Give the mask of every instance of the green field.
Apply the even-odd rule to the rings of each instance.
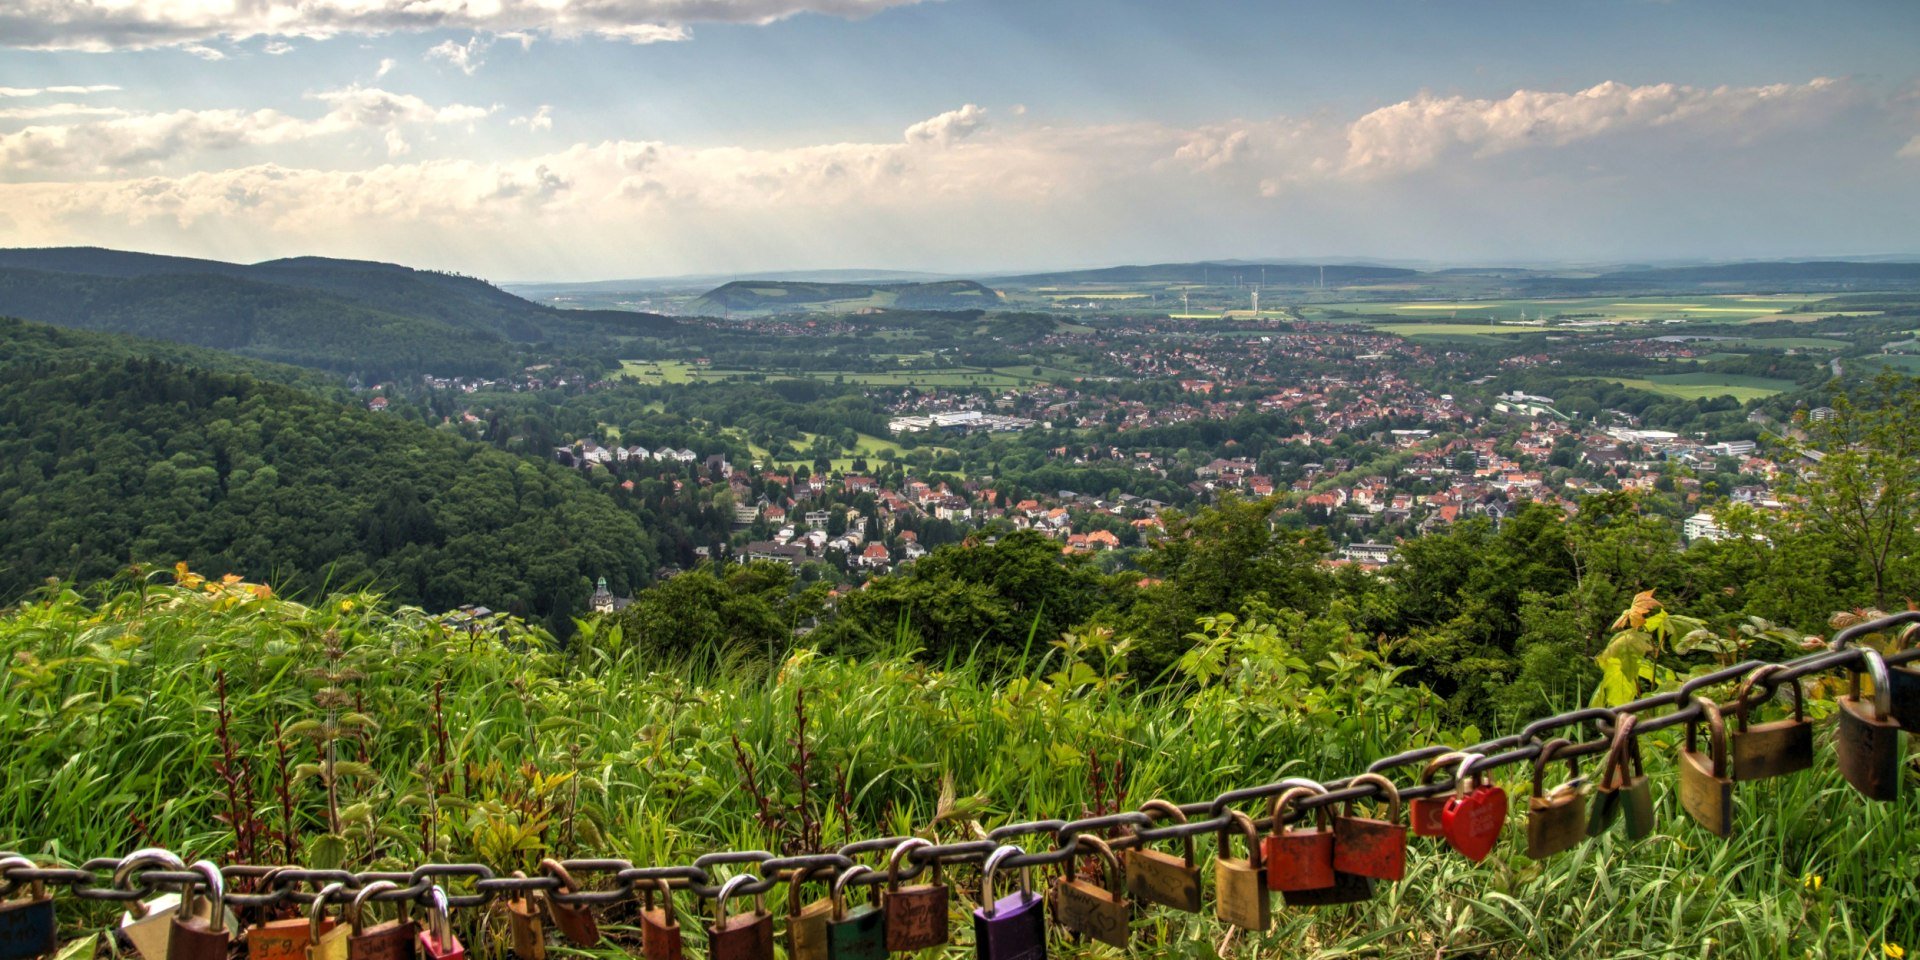
[[[1892,355],[1883,354],[1862,358],[1868,362],[1875,362],[1908,374],[1920,375],[1920,356],[1914,355]]]
[[[1654,392],[1685,399],[1693,399],[1731,396],[1742,402],[1769,397],[1795,388],[1796,384],[1790,381],[1739,375],[1702,373],[1660,375],[1644,378],[1597,378],[1625,386]]]
[[[1780,337],[1778,338],[1746,338],[1724,341],[1716,341],[1716,346],[1729,346],[1750,348],[1784,350],[1789,349],[1807,350],[1811,349],[1836,350],[1849,346],[1845,340],[1821,337]]]
[[[1409,323],[1376,325],[1373,329],[1405,337],[1476,336],[1512,336],[1542,333],[1546,328],[1538,327],[1443,322],[1439,323]]]
[[[1761,319],[1801,319],[1771,316],[1821,298],[1801,295],[1751,296],[1669,296],[1655,299],[1611,298],[1478,300],[1470,301],[1418,301],[1338,304],[1328,308],[1375,316],[1478,322],[1547,320],[1557,324],[1578,323],[1740,322]]]

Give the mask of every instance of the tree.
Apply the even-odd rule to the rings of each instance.
[[[1915,523],[1920,511],[1920,381],[1885,371],[1871,383],[1867,394],[1835,396],[1832,417],[1809,424],[1804,454],[1814,463],[1787,487],[1799,500],[1789,519],[1833,540],[1857,558],[1871,587],[1873,605],[1885,609],[1889,597],[1909,592],[1914,585],[1905,577],[1896,589],[1895,578],[1920,549]]]

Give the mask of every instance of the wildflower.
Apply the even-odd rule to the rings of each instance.
[[[265,584],[254,584],[249,586],[249,590],[254,598],[260,600],[265,600],[271,598],[272,594],[271,587]]]
[[[223,577],[222,584],[229,585],[240,583],[243,579],[240,574],[230,573]]]
[[[176,581],[178,585],[189,590],[197,588],[204,582],[204,578],[192,572],[185,561],[176,562],[175,569]]]
[[[1900,960],[1906,956],[1905,951],[1900,945],[1891,942],[1887,942],[1883,944],[1883,952],[1886,957],[1892,960]]]
[[[1818,874],[1809,874],[1803,877],[1803,886],[1809,889],[1816,891],[1820,890],[1823,884],[1823,876]]]
[[[342,599],[339,604],[339,608],[342,613],[351,612],[355,607],[354,602],[350,599]]]

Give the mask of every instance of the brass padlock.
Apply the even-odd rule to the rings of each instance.
[[[27,960],[52,955],[58,948],[56,913],[53,899],[47,894],[44,882],[37,879],[25,884],[28,894],[23,898],[12,899],[13,893],[23,885],[19,880],[9,880],[0,890],[0,960]],[[0,857],[0,876],[10,869],[35,869],[35,864],[24,856]]]
[[[1333,862],[1335,871],[1395,882],[1404,876],[1407,838],[1407,828],[1399,822],[1401,809],[1400,793],[1390,780],[1376,773],[1364,773],[1348,781],[1348,787],[1374,786],[1387,802],[1387,815],[1385,820],[1357,816],[1353,813],[1351,799],[1344,804],[1342,812],[1333,819]]]
[[[347,960],[347,947],[350,928],[325,915],[327,905],[331,900],[346,896],[345,883],[335,882],[322,887],[309,908],[307,944],[304,949],[305,960]]]
[[[183,893],[183,906],[173,917],[167,952],[168,960],[226,960],[231,936],[226,924],[224,880],[216,864],[202,859],[190,865],[188,869],[200,876],[201,882]],[[208,908],[206,917],[201,916],[193,892],[203,887],[205,891],[205,900]]]
[[[1879,652],[1860,646],[1857,651],[1873,684],[1872,699],[1862,699],[1861,669],[1851,667],[1851,695],[1839,698],[1840,714],[1835,740],[1837,765],[1845,780],[1866,798],[1883,801],[1898,799],[1903,754],[1899,742],[1900,728],[1892,716],[1890,675]]]
[[[547,950],[546,946],[545,919],[538,905],[527,892],[521,891],[506,901],[510,939],[513,951],[520,960],[544,960]],[[517,879],[526,879],[526,873],[515,870],[512,876]]]
[[[885,922],[887,950],[895,952],[915,951],[948,944],[950,934],[950,889],[944,882],[942,865],[937,857],[921,868],[933,871],[929,883],[900,887],[902,861],[915,849],[933,845],[920,837],[911,837],[896,845],[889,858],[887,887],[882,895]]]
[[[186,905],[179,891],[167,891],[151,899],[131,903],[121,917],[118,932],[144,960],[165,960],[170,942],[173,918]],[[136,871],[153,868],[174,872],[184,871],[187,865],[171,852],[162,848],[153,847],[139,849],[125,857],[114,873],[113,887],[120,890],[130,889],[130,879]]]
[[[1142,846],[1126,851],[1124,858],[1126,886],[1131,898],[1159,904],[1192,913],[1198,913],[1202,904],[1198,868],[1195,862],[1192,836],[1183,837],[1183,856],[1178,857]],[[1179,824],[1185,824],[1188,818],[1178,807],[1165,800],[1155,799],[1141,805],[1140,812],[1151,818],[1170,819]]]
[[[1587,827],[1588,836],[1599,836],[1624,814],[1626,836],[1633,840],[1641,839],[1653,832],[1654,816],[1651,783],[1644,770],[1636,734],[1637,716],[1619,711],[1615,716],[1613,737],[1602,765],[1602,774],[1594,792]]]
[[[787,953],[789,960],[826,960],[828,953],[826,926],[832,915],[833,906],[830,894],[810,903],[804,901],[803,884],[815,878],[824,878],[831,875],[830,867],[822,867],[812,871],[796,870],[791,873],[787,901],[786,932]]]
[[[1682,806],[1701,827],[1721,838],[1731,836],[1734,817],[1733,782],[1728,772],[1725,724],[1717,704],[1707,697],[1697,696],[1694,701],[1709,729],[1709,754],[1697,750],[1697,731],[1702,721],[1695,719],[1688,721],[1685,745],[1680,754],[1680,795]]]
[[[1067,930],[1123,949],[1128,945],[1132,903],[1123,894],[1124,888],[1119,861],[1107,843],[1098,837],[1082,834],[1075,837],[1075,844],[1065,864],[1064,875],[1054,881],[1051,897],[1056,919]],[[1104,869],[1105,886],[1079,878],[1075,859],[1084,852],[1098,856]]]
[[[870,886],[870,902],[851,909],[846,904],[846,888],[856,877],[874,872],[864,864],[856,864],[837,876],[832,888],[833,915],[827,926],[828,952],[831,960],[883,960],[889,954],[886,942],[885,915],[876,903],[871,902],[872,895]]]
[[[1766,702],[1772,687],[1763,685],[1757,701],[1750,700],[1755,685],[1780,668],[1776,663],[1755,668],[1739,684],[1735,700],[1736,724],[1729,738],[1729,749],[1732,755],[1732,776],[1737,782],[1765,779],[1810,769],[1814,761],[1813,726],[1805,716],[1803,691],[1798,679],[1791,681],[1793,714],[1791,718],[1750,725],[1748,718],[1750,709],[1756,702]]]
[[[1408,801],[1408,816],[1410,833],[1417,836],[1437,838],[1444,834],[1442,819],[1445,808],[1454,793],[1450,790],[1429,796],[1416,797]],[[1454,768],[1461,762],[1470,758],[1478,760],[1480,755],[1463,753],[1459,751],[1449,751],[1433,758],[1425,765],[1419,778],[1419,786],[1430,787],[1442,771]]]
[[[546,858],[541,861],[539,866],[542,873],[556,877],[560,883],[559,887],[544,898],[554,926],[564,938],[577,947],[592,947],[600,941],[600,935],[596,919],[589,905],[562,902],[557,895],[575,894],[579,889],[566,867],[556,859]]]
[[[1555,738],[1544,744],[1534,761],[1527,827],[1527,856],[1539,860],[1570,849],[1587,838],[1587,808],[1581,789],[1585,783],[1575,758],[1567,757],[1570,779],[1549,791],[1544,788],[1545,769],[1562,752],[1573,745],[1565,738]]]
[[[312,933],[309,918],[302,916],[271,918],[274,914],[266,911],[281,909],[276,907],[264,908],[260,921],[245,930],[247,960],[304,960]],[[272,891],[280,885],[277,878],[289,868],[275,868],[262,877],[261,890]],[[326,918],[322,925],[321,933],[331,930],[335,923],[331,918]]]
[[[1271,926],[1271,896],[1266,883],[1265,865],[1261,857],[1261,846],[1255,823],[1248,814],[1236,810],[1227,812],[1232,826],[1223,828],[1218,835],[1215,865],[1216,897],[1216,917],[1220,921],[1242,929],[1263,932]],[[1231,857],[1231,836],[1236,830],[1246,838],[1248,853],[1246,860]]]
[[[673,890],[669,882],[663,878],[655,878],[650,882],[643,882],[639,885],[641,904],[640,918],[642,953],[645,960],[684,960],[684,947],[682,929],[678,921],[673,902]],[[659,907],[655,906],[652,895],[657,889],[661,898]]]
[[[368,905],[374,897],[385,892],[404,889],[392,881],[378,880],[365,885],[354,897],[347,908],[346,918],[350,931],[347,941],[348,960],[414,960],[417,948],[418,925],[411,917],[410,902],[400,901],[394,919],[370,926],[365,923]]]
[[[740,888],[754,882],[752,875],[740,874],[729,879],[722,886],[715,900],[715,921],[708,929],[710,960],[769,960],[773,957],[772,918],[765,908],[764,895],[756,895],[752,912],[728,914],[727,902]]]

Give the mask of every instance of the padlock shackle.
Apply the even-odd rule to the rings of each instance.
[[[662,900],[662,908],[669,927],[678,927],[677,918],[672,899],[673,887],[665,877],[653,877],[636,881],[634,885],[639,894],[643,911],[654,909],[653,893],[655,888],[659,889]]]
[[[1474,752],[1462,751],[1458,754],[1459,762],[1454,774],[1453,783],[1455,796],[1464,796],[1470,787],[1476,787],[1484,783],[1484,774],[1478,771],[1468,772],[1475,763],[1486,759],[1484,754]]]
[[[325,914],[326,905],[330,899],[346,890],[346,885],[342,882],[334,882],[326,885],[317,893],[309,909],[309,945],[317,945],[321,938],[321,927]]]
[[[1286,811],[1292,807],[1297,797],[1324,795],[1328,792],[1327,788],[1317,783],[1308,781],[1310,785],[1290,787],[1274,798],[1270,808],[1270,835],[1278,836],[1287,832],[1285,817]],[[1324,828],[1330,824],[1330,815],[1324,805],[1316,808],[1318,825]]]
[[[1772,699],[1772,686],[1765,687],[1765,695],[1752,697],[1753,688],[1768,676],[1782,669],[1781,664],[1766,664],[1756,668],[1744,677],[1738,686],[1735,698],[1736,724],[1739,731],[1744,733],[1749,727],[1749,708]],[[1795,722],[1805,721],[1804,693],[1801,683],[1796,678],[1790,681],[1793,697]]]
[[[543,858],[538,865],[538,870],[542,873],[556,877],[560,884],[559,888],[553,892],[564,894],[571,894],[581,889],[575,882],[569,871],[559,860],[552,858]]]
[[[1083,844],[1102,860],[1105,867],[1106,880],[1104,886],[1108,891],[1119,891],[1124,889],[1124,880],[1119,859],[1108,843],[1102,838],[1089,834],[1078,834],[1065,862],[1065,871],[1068,878],[1073,878],[1077,873],[1077,859]]]
[[[1871,703],[1875,721],[1885,721],[1890,717],[1892,710],[1890,673],[1884,659],[1879,652],[1867,647],[1858,647],[1858,652],[1866,673],[1870,674],[1874,687],[1874,695]],[[1857,702],[1861,699],[1861,669],[1850,670],[1851,698]]]
[[[833,919],[837,921],[845,919],[844,890],[847,884],[855,877],[874,872],[871,868],[863,864],[854,864],[836,877],[831,887],[831,895]]]
[[[183,894],[182,910],[187,914],[191,915],[191,898],[194,889],[204,886],[211,910],[211,924],[217,928],[224,928],[225,904],[225,887],[224,880],[218,865],[209,860],[199,860],[191,864],[187,869],[201,876],[203,883],[190,886]]]
[[[1139,807],[1139,811],[1152,819],[1170,819],[1179,824],[1185,824],[1189,821],[1185,813],[1172,803],[1164,799],[1155,798],[1145,802]],[[1196,864],[1193,839],[1191,834],[1182,836],[1185,865],[1191,869]],[[1130,827],[1130,831],[1137,835],[1140,831],[1139,826]]]
[[[1637,736],[1634,731],[1638,722],[1637,715],[1619,711],[1614,721],[1614,732],[1606,755],[1603,761],[1601,784],[1603,788],[1615,784],[1624,785],[1629,778],[1626,769],[1630,760],[1635,776],[1644,775],[1644,767],[1639,749]]]
[[[1703,695],[1696,695],[1693,702],[1700,710],[1709,728],[1709,744],[1713,773],[1716,778],[1724,778],[1727,774],[1727,741],[1725,723],[1718,705],[1710,698]],[[1700,722],[1696,720],[1687,722],[1686,748],[1688,752],[1697,752],[1696,732]]]
[[[452,933],[449,901],[446,893],[438,883],[434,883],[423,896],[428,906],[428,916],[427,929],[438,950],[445,951],[453,938]]]
[[[1348,789],[1365,784],[1375,786],[1388,805],[1388,813],[1385,820],[1390,823],[1398,823],[1401,818],[1402,801],[1397,787],[1385,776],[1371,772],[1358,775],[1348,781]],[[1353,800],[1349,799],[1343,803],[1343,815],[1351,817]]]
[[[1470,755],[1462,751],[1450,750],[1431,758],[1423,768],[1418,779],[1420,785],[1431,785],[1440,771],[1449,765],[1455,764]]]
[[[996,902],[992,894],[992,878],[1001,861],[1011,856],[1025,855],[1024,849],[1014,844],[1003,844],[990,853],[982,867],[982,912],[985,917],[992,920],[996,911]],[[1021,887],[1024,902],[1032,899],[1030,867],[1023,867]]]
[[[1264,870],[1264,857],[1256,823],[1251,816],[1239,810],[1228,810],[1226,815],[1230,821],[1229,825],[1223,825],[1218,834],[1218,856],[1227,857],[1231,855],[1231,834],[1233,829],[1237,828],[1247,840],[1249,865],[1256,870]]]
[[[1560,752],[1571,747],[1572,743],[1567,738],[1557,737],[1546,741],[1535,756],[1532,768],[1531,795],[1535,798],[1544,798],[1546,794],[1544,783],[1545,770],[1554,760]],[[1570,781],[1579,779],[1579,771],[1577,759],[1569,756],[1568,763],[1573,777]]]
[[[405,889],[398,884],[388,880],[376,880],[366,885],[357,892],[347,907],[346,918],[353,934],[357,936],[363,932],[364,928],[362,921],[364,907],[371,897],[388,891]],[[403,902],[399,908],[404,911],[407,905]]]
[[[789,887],[788,898],[788,915],[790,919],[797,918],[801,915],[803,902],[802,891],[803,884],[819,876],[831,874],[831,868],[823,865],[810,868],[791,870],[788,880]]]
[[[724,882],[715,898],[716,924],[716,929],[724,929],[727,916],[726,909],[726,902],[739,887],[752,883],[754,879],[752,875],[743,873],[733,876]]]
[[[899,887],[902,860],[906,858],[913,849],[932,846],[932,842],[920,837],[909,837],[895,846],[889,855],[887,873],[888,891],[897,891]],[[938,883],[943,877],[940,861],[936,858],[929,863],[934,872],[934,882]]]
[[[0,857],[0,876],[10,869],[18,868],[33,869],[38,866],[26,856],[15,856]],[[0,901],[6,901],[23,885],[23,881],[9,880],[0,890]],[[37,879],[30,882],[30,896],[36,900],[44,896],[44,882]]]

